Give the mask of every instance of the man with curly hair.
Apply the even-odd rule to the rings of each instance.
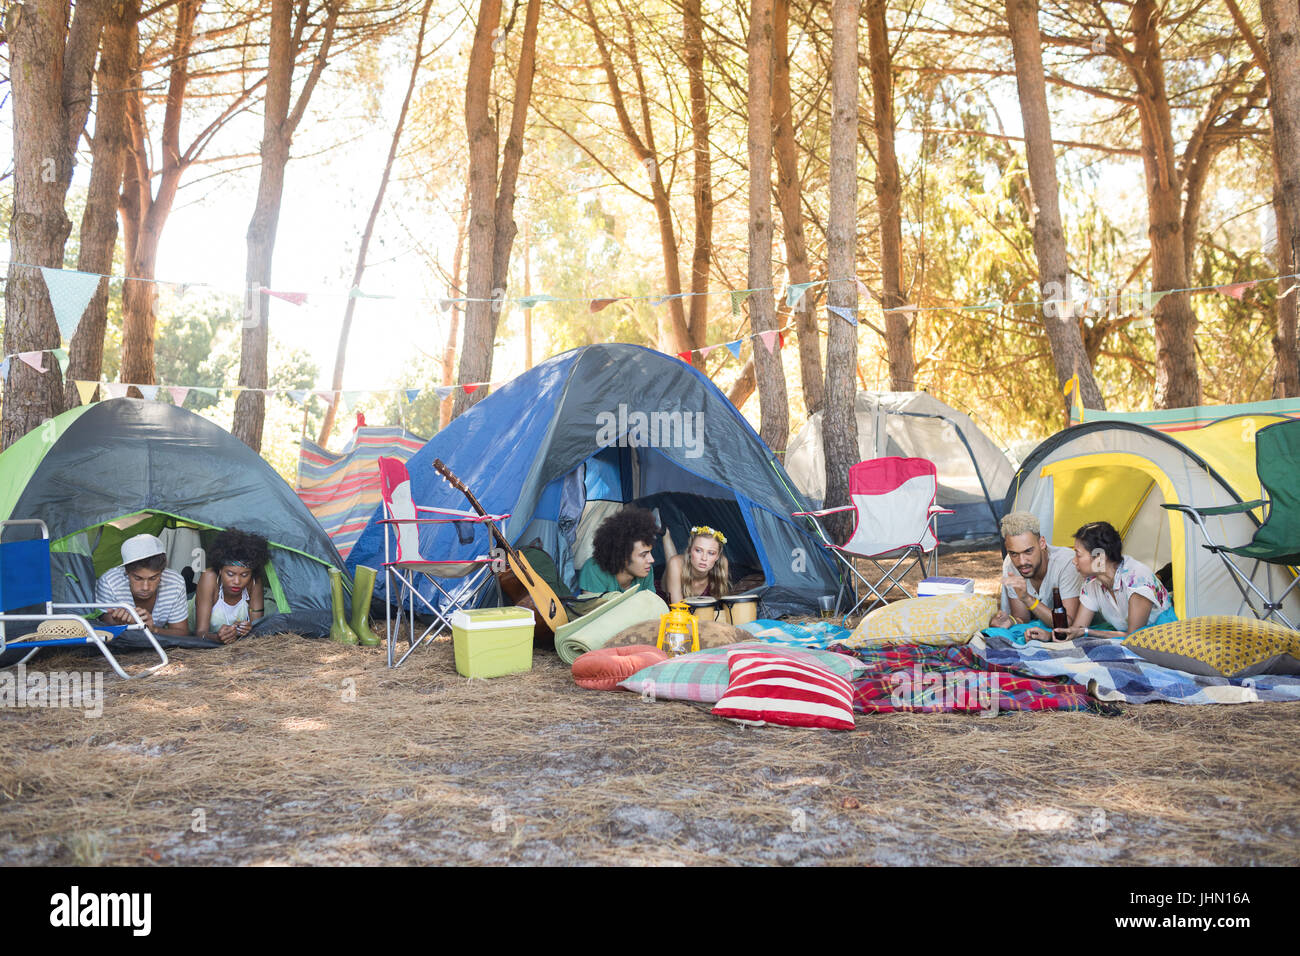
[[[649,511],[634,507],[624,509],[610,516],[597,529],[593,543],[593,556],[581,568],[578,581],[580,591],[590,593],[602,593],[610,591],[623,591],[635,588],[639,590],[654,590],[652,545],[660,532],[654,517]]]

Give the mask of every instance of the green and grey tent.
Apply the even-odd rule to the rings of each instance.
[[[271,544],[271,564],[267,567],[268,613],[329,610],[328,568],[343,566],[337,550],[306,506],[266,461],[233,435],[194,413],[164,403],[124,398],[76,407],[44,423],[0,454],[0,519],[39,518],[50,528],[55,601],[93,601],[96,575],[120,563],[120,544],[126,537],[146,532],[203,546],[220,529],[234,527],[264,535]],[[173,567],[192,566],[203,557],[186,546],[169,559]]]

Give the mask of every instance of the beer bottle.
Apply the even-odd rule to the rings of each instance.
[[[1054,588],[1052,594],[1052,624],[1054,629],[1063,629],[1069,626],[1068,615],[1061,596],[1059,588]]]

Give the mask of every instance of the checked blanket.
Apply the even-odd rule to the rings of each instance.
[[[1086,686],[1099,700],[1133,703],[1160,701],[1189,704],[1240,703],[1259,701],[1300,701],[1300,677],[1263,675],[1252,678],[1228,678],[1194,675],[1160,666],[1145,660],[1116,640],[1101,638],[1080,638],[1073,641],[1049,644],[1034,641],[1020,647],[1005,638],[986,634],[975,638],[966,646],[988,664],[1044,678],[1061,678]]]
[[[1047,710],[1109,712],[1114,710],[1093,700],[1084,685],[1017,674],[1011,668],[987,663],[966,646],[895,645],[890,647],[851,649],[839,645],[830,649],[862,659],[868,668],[864,675],[853,680],[853,707],[857,713],[932,712],[985,712]]]

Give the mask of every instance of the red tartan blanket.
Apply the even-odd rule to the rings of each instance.
[[[830,650],[860,658],[868,664],[868,672],[854,682],[853,706],[856,713],[1010,711],[1051,710],[1099,712],[1099,705],[1082,685],[1065,681],[1022,675],[1007,667],[989,664],[965,646],[898,645],[884,648],[854,649],[834,644]]]

